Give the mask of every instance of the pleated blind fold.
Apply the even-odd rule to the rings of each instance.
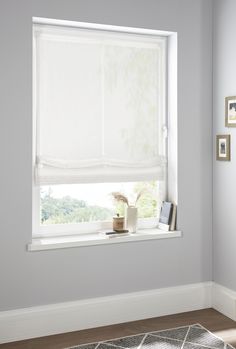
[[[163,179],[166,162],[165,153],[165,142],[163,130],[165,109],[165,39],[161,37],[152,37],[131,34],[42,25],[34,25],[34,64],[36,131],[36,154],[35,165],[36,183],[41,185],[94,182],[112,182]]]

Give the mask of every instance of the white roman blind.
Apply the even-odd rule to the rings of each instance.
[[[34,24],[34,107],[36,131],[35,172],[37,184],[44,185],[75,183],[135,181],[144,180],[163,179],[166,165],[164,129],[165,121],[165,63],[166,59],[165,38],[127,33],[38,24]]]

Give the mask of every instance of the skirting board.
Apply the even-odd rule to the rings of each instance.
[[[213,283],[212,292],[212,307],[233,320],[236,321],[236,292],[231,290],[216,283]]]
[[[103,326],[155,317],[202,309],[212,307],[212,282],[205,282],[174,287],[131,293],[99,298],[42,306],[0,312],[0,343],[3,343],[73,331]]]

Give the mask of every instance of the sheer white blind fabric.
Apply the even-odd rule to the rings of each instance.
[[[150,37],[131,34],[42,25],[34,25],[34,73],[36,128],[36,157],[35,161],[36,183],[43,185],[74,183],[131,181],[163,179],[166,161],[165,156],[165,141],[163,131],[165,108],[165,39],[161,37]]]

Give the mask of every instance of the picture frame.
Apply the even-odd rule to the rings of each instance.
[[[230,135],[217,135],[216,138],[216,160],[223,161],[230,161],[231,159],[231,150],[230,148],[231,144],[230,139]]]
[[[225,126],[228,127],[236,127],[236,96],[225,97]]]

